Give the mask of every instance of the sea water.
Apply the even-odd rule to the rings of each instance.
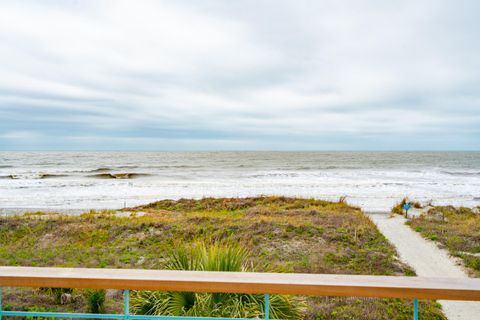
[[[368,211],[385,211],[406,196],[420,201],[473,207],[480,205],[480,152],[0,152],[0,211],[10,212],[14,209],[29,209],[78,210],[108,208],[120,208],[144,204],[157,200],[166,199],[213,197],[241,197],[263,195],[278,195],[337,200],[344,195],[348,203],[359,206]]]

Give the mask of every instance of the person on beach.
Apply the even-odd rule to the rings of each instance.
[[[408,218],[408,211],[411,207],[410,203],[407,201],[406,200],[403,206],[404,211],[405,209],[405,217]]]

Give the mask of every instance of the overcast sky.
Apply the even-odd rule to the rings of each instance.
[[[0,8],[0,150],[263,150],[480,150],[480,1],[297,1],[224,1],[17,1],[1,0]]]

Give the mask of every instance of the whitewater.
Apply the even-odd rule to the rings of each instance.
[[[347,202],[360,207],[367,211],[385,211],[405,196],[414,199],[439,205],[445,204],[471,207],[480,205],[480,152],[264,152],[0,152],[0,212],[7,213],[22,210],[62,210],[115,209],[143,204],[157,200],[166,199],[213,197],[240,197],[262,195],[276,195],[319,198],[329,200],[337,200],[341,197],[346,197]]]

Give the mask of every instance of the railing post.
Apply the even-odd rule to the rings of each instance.
[[[264,318],[265,320],[269,320],[269,294],[265,294],[264,312]]]
[[[419,318],[418,314],[419,312],[418,303],[418,299],[414,299],[413,302],[414,312],[413,310],[414,314],[414,320],[418,320]]]
[[[2,319],[3,302],[2,300],[3,296],[3,289],[4,288],[0,287],[0,320]]]
[[[124,320],[128,320],[129,318],[129,290],[125,289],[123,292],[124,302]]]

